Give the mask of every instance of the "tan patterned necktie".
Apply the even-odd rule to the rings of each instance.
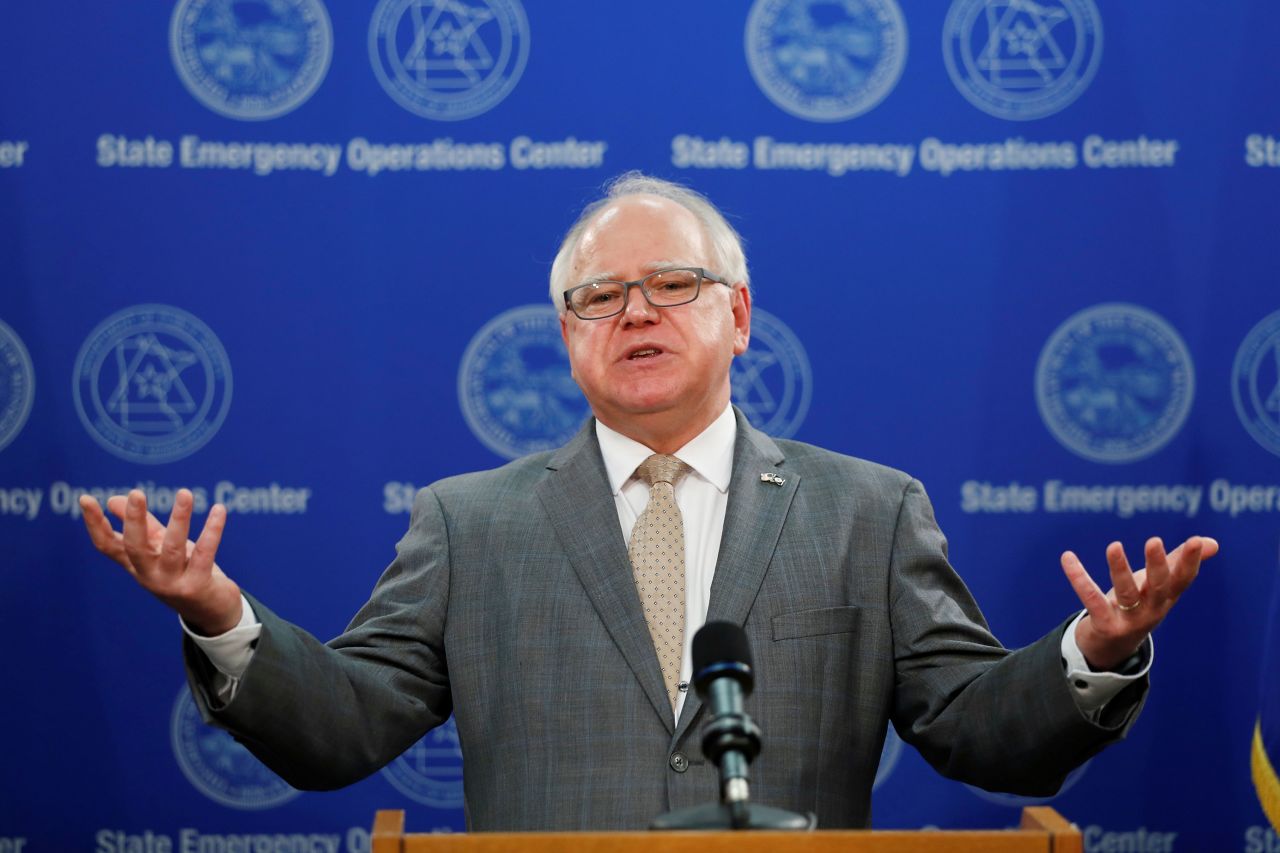
[[[646,621],[653,640],[673,710],[676,702],[684,645],[685,601],[685,551],[683,521],[674,496],[674,486],[692,469],[673,456],[653,454],[636,469],[635,476],[650,485],[650,500],[633,528],[628,550]]]

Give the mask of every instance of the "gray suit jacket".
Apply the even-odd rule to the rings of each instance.
[[[640,606],[593,427],[590,423],[563,449],[518,460],[503,468],[446,479],[420,491],[396,557],[347,631],[326,646],[253,601],[264,630],[234,699],[220,708],[207,688],[210,663],[189,643],[187,657],[193,690],[206,719],[227,728],[293,786],[325,789],[349,784],[378,769],[454,713],[461,742],[469,826],[477,830],[643,828],[657,813],[713,800],[717,791],[717,771],[701,758],[699,729],[709,716],[692,692],[675,722]],[[867,826],[871,789],[888,722],[942,774],[991,789],[1038,795],[1052,794],[1070,770],[1124,734],[1145,696],[1145,682],[1127,688],[1098,725],[1083,717],[1070,694],[1060,659],[1061,626],[1033,645],[1011,653],[997,643],[967,590],[946,561],[946,544],[921,485],[900,472],[796,442],[772,440],[750,427],[740,413],[725,526],[707,616],[743,625],[753,647],[758,687],[746,708],[764,731],[764,749],[752,768],[753,800],[817,815],[822,828]],[[764,471],[777,472],[785,485],[761,482]],[[690,759],[682,772],[670,758],[679,751]]]

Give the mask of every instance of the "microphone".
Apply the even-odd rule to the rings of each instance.
[[[737,625],[727,622],[710,622],[697,632],[692,643],[694,686],[710,712],[711,719],[704,731],[702,746],[704,755],[719,767],[721,780],[721,800],[729,809],[734,827],[746,825],[749,794],[749,764],[759,754],[761,735],[759,728],[744,711],[744,701],[755,687],[750,648],[745,632]]]

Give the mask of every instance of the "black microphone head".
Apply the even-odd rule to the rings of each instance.
[[[745,692],[749,693],[753,687],[752,660],[749,642],[742,628],[730,622],[718,621],[706,623],[695,635],[692,644],[692,658],[695,688],[702,694],[710,680],[728,675],[741,683]]]

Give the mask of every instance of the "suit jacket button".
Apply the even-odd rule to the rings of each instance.
[[[672,769],[679,773],[683,773],[689,768],[689,761],[686,755],[682,752],[677,751],[670,756],[669,763]]]

